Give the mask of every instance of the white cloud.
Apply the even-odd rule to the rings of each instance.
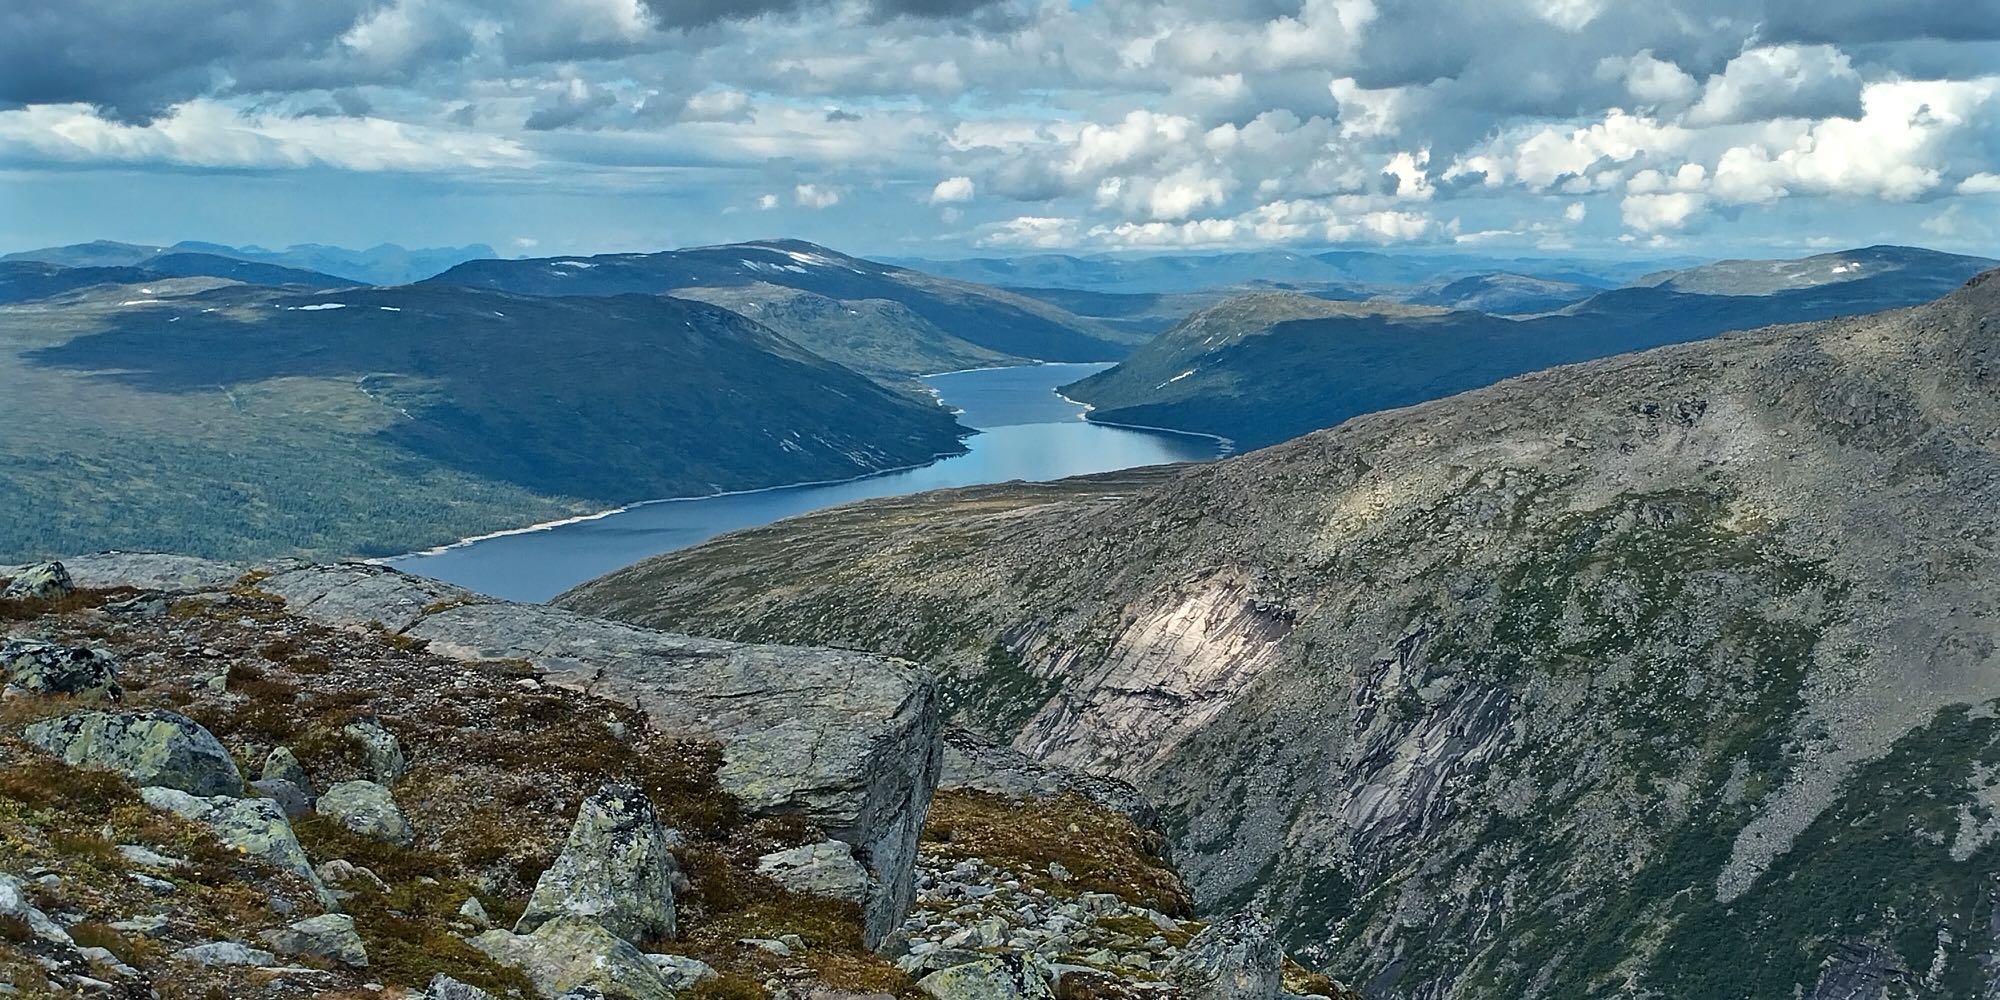
[[[1581,223],[1585,218],[1587,213],[1586,205],[1580,201],[1568,204],[1564,211],[1564,219],[1571,224]]]
[[[0,157],[55,161],[171,164],[196,167],[293,169],[320,166],[357,171],[453,171],[527,167],[538,160],[523,144],[511,138],[417,126],[375,117],[288,117],[240,112],[223,104],[201,98],[178,106],[168,115],[142,127],[108,121],[83,105],[38,105],[0,113]]]
[[[1688,119],[1691,124],[1720,124],[1788,117],[1820,118],[1855,112],[1861,105],[1862,81],[1847,54],[1829,45],[1806,46],[1784,45],[1748,49],[1730,61],[1722,72],[1707,79],[1699,102],[1689,112]]]
[[[781,201],[776,194],[766,193],[760,196],[758,200],[758,209],[767,211],[777,209]]]
[[[1684,106],[1694,98],[1701,87],[1694,78],[1675,63],[1657,58],[1651,49],[1643,49],[1626,60],[1608,56],[1598,63],[1597,78],[1621,80],[1630,96],[1640,103],[1655,107],[1676,108]]]
[[[801,183],[794,187],[794,203],[802,207],[817,210],[828,208],[841,202],[841,193],[836,189],[812,183]]]
[[[1984,172],[1969,176],[1959,184],[1956,192],[1967,195],[2000,194],[2000,173]]]
[[[1628,194],[1621,203],[1622,218],[1628,227],[1647,233],[1684,228],[1694,218],[1705,209],[1707,202],[1706,196],[1698,193],[1678,191],[1663,193]]]
[[[684,114],[689,120],[719,122],[738,121],[747,117],[751,108],[751,97],[743,91],[730,88],[722,88],[700,92],[688,98],[684,107]]]
[[[932,204],[942,204],[966,202],[974,198],[975,188],[973,180],[966,176],[954,176],[938,182],[933,188],[928,199]]]
[[[1074,245],[1078,222],[1072,218],[1052,217],[1022,216],[989,228],[977,241],[977,245],[991,247],[1060,248]]]

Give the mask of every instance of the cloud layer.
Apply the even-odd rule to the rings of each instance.
[[[867,249],[941,254],[972,249],[1214,247],[1278,244],[1470,244],[1537,249],[1711,244],[1778,248],[1896,238],[1991,251],[2000,222],[2000,21],[1959,0],[1762,0],[874,0],[272,0],[253,11],[222,0],[17,0],[0,9],[0,167],[76,193],[139,170],[201,192],[216,172],[332,171],[415,210],[395,213],[407,228],[425,224],[421,199],[443,190],[515,200],[530,217],[609,198],[660,220],[652,229],[605,227],[595,209],[570,211],[575,231],[470,235],[582,248],[675,236],[694,242],[791,232]]]

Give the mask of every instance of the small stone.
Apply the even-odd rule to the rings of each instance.
[[[315,870],[318,877],[327,885],[341,887],[358,882],[363,884],[377,892],[388,893],[388,886],[376,873],[364,866],[357,866],[344,859],[334,859],[318,865]]]
[[[138,872],[131,872],[126,874],[130,880],[141,887],[157,893],[166,894],[178,893],[179,887],[175,883]]]
[[[740,945],[759,949],[780,957],[790,957],[793,953],[791,947],[783,942],[776,939],[746,938],[738,940]]]
[[[272,749],[264,761],[260,775],[261,780],[290,782],[309,800],[316,797],[315,787],[306,771],[294,753],[287,746],[277,746]]]
[[[445,975],[440,974],[431,979],[421,1000],[494,1000],[491,994]]]
[[[468,897],[461,905],[457,911],[460,917],[477,926],[483,928],[490,927],[492,922],[490,916],[480,901],[477,897]]]
[[[357,834],[403,847],[415,842],[415,834],[389,789],[381,784],[370,781],[349,781],[337,784],[327,790],[318,800],[317,811]]]
[[[671,990],[678,992],[685,991],[700,982],[717,978],[719,973],[705,962],[686,956],[666,954],[647,954],[646,958],[654,967]]]
[[[20,572],[0,593],[0,599],[51,599],[66,596],[76,589],[70,574],[60,561],[50,561],[29,566]]]
[[[170,919],[163,915],[147,915],[111,922],[108,926],[122,933],[138,935],[151,938],[156,938],[164,935],[170,926]]]
[[[1058,882],[1068,882],[1072,876],[1070,871],[1059,862],[1051,861],[1048,866],[1047,870],[1049,877]]]
[[[375,782],[387,786],[399,782],[407,770],[406,757],[397,737],[373,717],[347,724],[341,731],[362,746],[369,770]]]
[[[139,845],[118,845],[117,850],[122,859],[131,864],[146,867],[160,869],[170,869],[184,867],[186,862],[180,859],[165,856]]]
[[[364,945],[355,929],[352,917],[345,914],[330,913],[295,922],[282,929],[266,932],[263,937],[276,953],[294,956],[303,956],[327,959],[352,967],[367,967],[369,962]]]
[[[288,818],[297,818],[312,811],[308,796],[298,786],[287,780],[266,778],[251,782],[251,787],[263,797],[276,803]]]

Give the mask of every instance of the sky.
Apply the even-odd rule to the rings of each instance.
[[[508,256],[631,251],[792,235],[861,254],[913,256],[1347,246],[1559,255],[1686,253],[1776,256],[1889,241],[2000,256],[2000,0],[522,0],[6,0],[0,17],[0,250],[109,238],[138,242],[490,244]]]

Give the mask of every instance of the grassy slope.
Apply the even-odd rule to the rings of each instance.
[[[673,295],[721,306],[761,323],[821,357],[870,375],[909,376],[983,367],[1027,363],[1025,359],[984,348],[948,334],[899,303],[881,299],[842,300],[760,281],[751,285],[728,288],[693,287],[674,290]]]
[[[214,556],[391,554],[472,534],[649,498],[844,476],[917,461],[957,447],[955,426],[941,409],[821,360],[725,310],[659,298],[548,301],[448,288],[370,289],[307,296],[236,286],[152,304],[121,304],[183,291],[194,285],[156,286],[152,297],[127,288],[0,310],[0,386],[6,386],[8,433],[0,439],[0,503],[25,514],[0,524],[0,559],[112,547],[167,549]],[[336,301],[346,309],[294,311],[292,307]]]

